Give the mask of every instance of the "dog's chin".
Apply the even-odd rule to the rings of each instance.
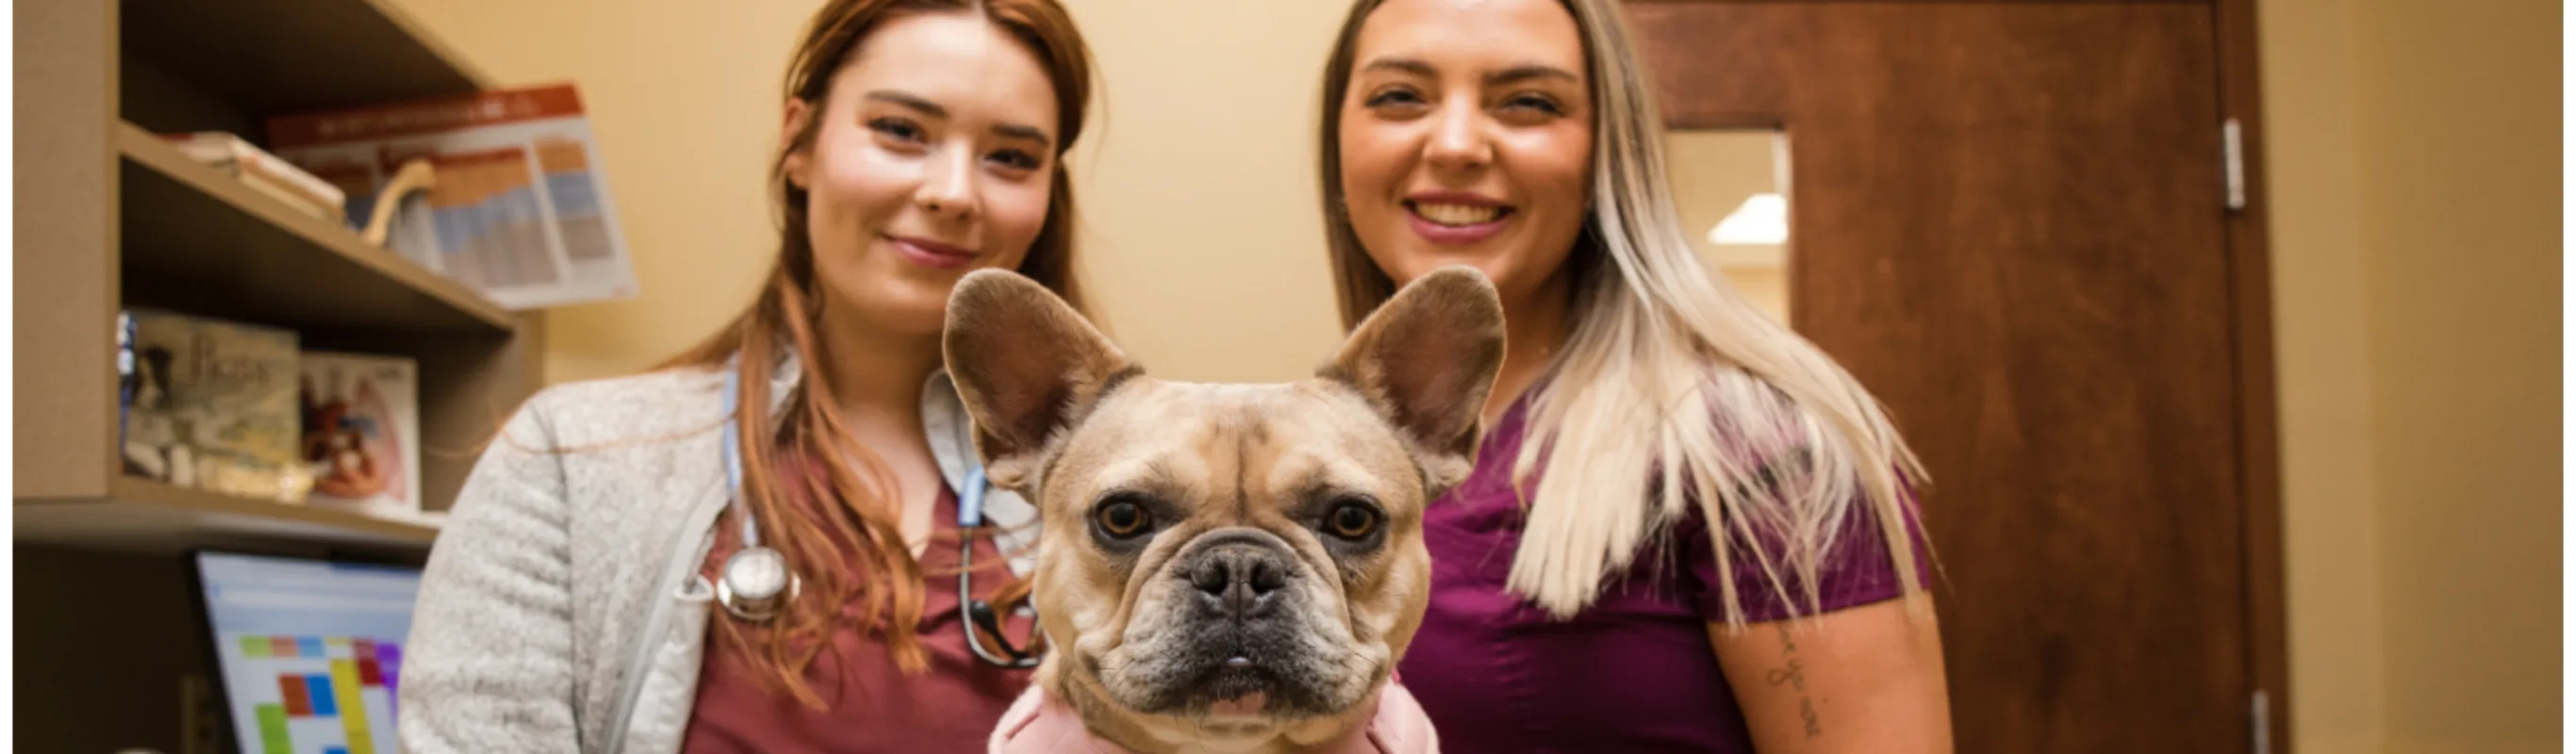
[[[1247,723],[1301,719],[1335,713],[1316,690],[1284,682],[1272,672],[1253,666],[1233,667],[1220,666],[1206,673],[1193,682],[1165,691],[1161,697],[1178,700],[1157,713],[1171,716],[1240,721]]]
[[[1348,658],[1329,658],[1281,647],[1233,642],[1206,642],[1177,652],[1159,653],[1155,660],[1137,664],[1124,682],[1103,678],[1116,701],[1137,713],[1191,721],[1197,725],[1234,725],[1257,727],[1345,715],[1366,700],[1377,679],[1365,676],[1370,665],[1347,662]]]

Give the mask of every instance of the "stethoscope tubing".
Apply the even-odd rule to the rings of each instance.
[[[968,646],[979,659],[996,666],[1011,668],[1036,667],[1040,658],[1011,645],[1003,635],[998,617],[988,603],[971,597],[972,539],[961,532],[983,526],[983,508],[991,482],[983,465],[970,461],[958,502],[958,525],[961,531],[959,589],[960,611]],[[729,504],[740,526],[744,550],[761,547],[758,523],[743,494],[739,405],[741,390],[738,357],[727,362],[722,399],[722,460],[728,482]],[[1005,653],[999,656],[987,649],[977,635],[977,628],[990,633]]]

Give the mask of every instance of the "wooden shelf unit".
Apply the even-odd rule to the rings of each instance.
[[[159,135],[223,129],[265,146],[265,119],[278,115],[488,89],[487,79],[384,0],[118,0],[33,0],[16,7],[18,137],[16,144],[15,504],[16,542],[147,554],[218,545],[287,551],[368,550],[420,555],[437,535],[428,524],[189,490],[121,474],[114,320],[122,308],[149,307],[295,330],[305,347],[407,356],[419,362],[423,505],[437,511],[450,505],[479,449],[507,414],[539,386],[542,337],[537,322],[386,249],[369,245],[345,225],[307,215],[184,156]]]
[[[173,307],[216,316],[313,327],[506,333],[516,326],[511,312],[457,283],[365,241],[348,228],[299,212],[185,156],[161,138],[130,123],[118,123],[124,280],[130,298],[140,289],[153,299],[202,300]]]
[[[132,477],[112,479],[107,497],[96,499],[21,499],[15,509],[13,524],[21,539],[91,545],[115,550],[167,555],[202,548],[275,548],[277,539],[302,540],[325,546],[318,550],[407,550],[428,547],[439,531],[432,525],[331,509],[224,495]]]
[[[35,751],[213,751],[182,732],[182,678],[213,679],[209,643],[192,615],[181,551],[205,549],[419,563],[439,533],[435,525],[176,487],[121,474],[115,324],[119,309],[145,306],[295,330],[305,348],[403,355],[418,362],[423,507],[445,509],[498,424],[539,386],[543,337],[536,317],[512,312],[335,224],[300,212],[185,158],[157,134],[225,130],[265,146],[267,117],[487,89],[490,81],[384,0],[23,0],[15,5],[14,458],[13,549],[22,596],[51,606],[18,617],[20,688],[44,690],[19,696],[16,748]]]

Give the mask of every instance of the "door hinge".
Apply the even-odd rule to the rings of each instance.
[[[2224,122],[2222,129],[2223,134],[2226,208],[2231,211],[2241,211],[2246,205],[2247,197],[2240,122],[2232,117]]]
[[[2270,728],[2268,694],[2261,690],[2255,690],[2251,697],[2251,734],[2253,754],[2270,754]]]

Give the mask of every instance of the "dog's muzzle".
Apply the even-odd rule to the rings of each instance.
[[[1291,717],[1336,713],[1343,705],[1334,690],[1346,685],[1341,675],[1343,648],[1323,637],[1334,611],[1318,609],[1317,576],[1284,539],[1254,527],[1232,527],[1203,533],[1193,539],[1160,570],[1172,598],[1151,646],[1137,647],[1141,655],[1111,687],[1133,693],[1121,700],[1142,712],[1194,715],[1231,700],[1257,699],[1264,715]]]

